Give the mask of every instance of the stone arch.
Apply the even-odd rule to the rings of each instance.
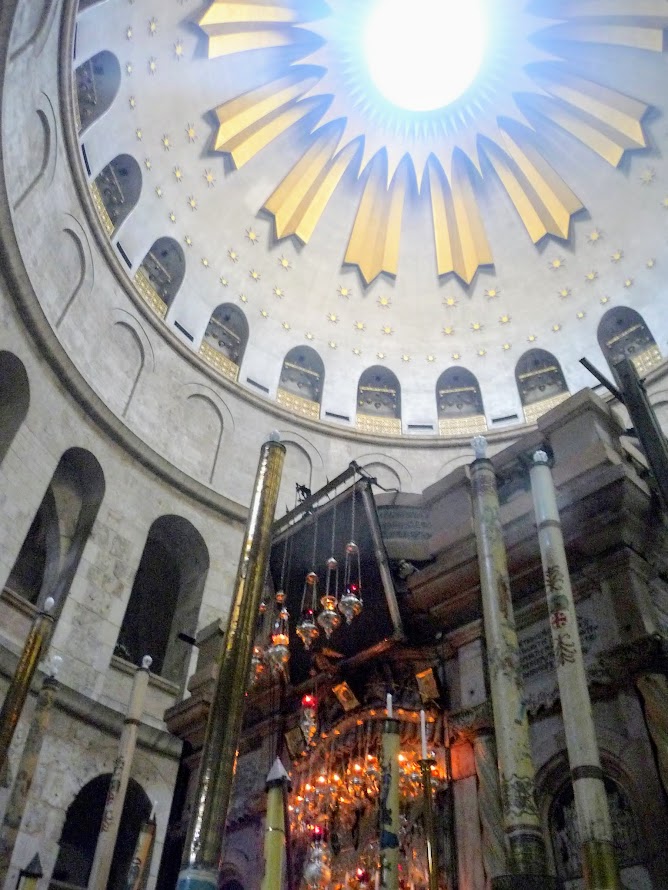
[[[410,490],[412,479],[411,474],[407,467],[395,458],[381,452],[369,452],[356,457],[356,462],[371,476],[376,478],[383,487],[392,489],[396,488],[401,491]]]
[[[397,377],[393,372],[381,365],[375,365],[365,370],[360,377],[357,390],[357,426],[364,431],[374,433],[396,435],[401,433],[401,388]]]
[[[294,436],[290,439],[280,439],[286,449],[286,453],[276,510],[276,516],[279,517],[294,508],[297,503],[297,485],[304,486],[311,491],[315,490],[313,461],[309,449],[302,443],[296,442]]]
[[[210,317],[200,349],[200,354],[225,377],[236,381],[238,376],[249,337],[249,326],[245,315],[241,309],[230,302],[218,305]]]
[[[117,95],[121,81],[121,69],[118,60],[114,54],[106,49],[93,56],[77,67],[74,73],[75,101],[75,112],[78,116],[78,126],[79,132],[83,132],[102,116],[109,108]]]
[[[138,163],[132,155],[122,154],[112,159],[97,176],[93,184],[93,195],[98,213],[101,217],[105,229],[110,237],[117,231],[138,203],[142,188],[142,174]]]
[[[165,236],[156,240],[145,256],[135,276],[135,281],[143,297],[160,316],[164,318],[182,284],[185,274],[185,255],[180,245],[171,237]]]
[[[601,318],[597,331],[599,345],[611,369],[621,360],[627,357],[631,359],[639,375],[643,376],[653,367],[661,363],[662,359],[661,353],[653,335],[640,313],[628,307],[620,306],[608,310]]]
[[[477,378],[466,368],[457,366],[448,368],[440,375],[436,384],[436,399],[439,422],[439,431],[441,435],[473,435],[487,430],[481,391]]]
[[[533,423],[543,414],[568,397],[568,388],[560,364],[552,353],[538,348],[526,351],[517,362],[515,370],[515,378],[523,408],[526,422]]]
[[[23,203],[35,190],[42,183],[47,187],[54,178],[57,157],[56,142],[57,125],[55,112],[50,97],[42,91],[39,98],[39,104],[35,110],[37,127],[28,142],[29,149],[35,162],[28,164],[28,170],[38,169],[30,181],[23,189],[14,203],[14,210],[18,210]]]
[[[87,886],[94,859],[96,845],[111,777],[109,772],[94,778],[81,788],[68,808],[59,843],[59,852],[51,879],[61,882],[65,886]],[[130,865],[142,823],[150,817],[151,803],[148,796],[140,784],[131,777],[128,784],[120,826],[107,886],[108,890],[124,890]]]
[[[297,414],[315,419],[319,419],[325,372],[324,364],[318,352],[311,347],[305,345],[292,348],[286,355],[282,365],[277,395],[277,402]]]
[[[145,653],[153,658],[152,671],[168,680],[179,684],[184,680],[190,654],[188,646],[179,639],[179,633],[195,636],[204,586],[209,567],[209,552],[202,536],[187,519],[174,515],[165,515],[156,519],[150,527],[117,640],[115,654],[137,665]],[[155,621],[156,614],[160,614],[160,621]]]
[[[64,452],[57,466],[8,578],[6,586],[33,604],[40,606],[49,595],[56,600],[56,614],[60,611],[69,590],[105,492],[104,474],[96,458],[88,451],[75,447]]]
[[[0,464],[1,464],[26,416],[28,411],[30,400],[30,390],[28,376],[24,366],[20,359],[9,351],[0,351]]]
[[[197,473],[212,483],[221,447],[224,429],[223,417],[219,408],[209,396],[199,392],[194,392],[186,397],[186,408],[190,407],[190,417],[195,411],[196,421],[187,425],[195,433],[198,447],[193,462],[198,468]]]

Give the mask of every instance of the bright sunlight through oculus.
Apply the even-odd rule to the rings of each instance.
[[[373,5],[365,26],[364,51],[369,72],[376,87],[389,102],[406,110],[424,112],[442,108],[459,98],[473,82],[482,64],[487,39],[483,0],[378,0]]]

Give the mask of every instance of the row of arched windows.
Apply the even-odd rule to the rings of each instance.
[[[116,643],[115,654],[137,665],[145,653],[153,657],[152,671],[179,686],[185,680],[191,647],[182,638],[192,639],[195,634],[209,562],[208,550],[201,535],[187,519],[167,514],[156,519],[150,527]],[[105,493],[104,473],[95,456],[83,448],[71,447],[61,456],[4,586],[5,595],[18,597],[40,608],[49,595],[55,599],[55,614],[59,613],[68,594]],[[18,358],[9,352],[0,352],[0,465],[4,459],[27,414],[30,398],[29,381],[24,367]]]

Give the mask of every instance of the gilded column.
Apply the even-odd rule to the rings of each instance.
[[[289,777],[279,757],[276,759],[267,777],[267,806],[264,849],[265,863],[264,877],[261,886],[261,890],[281,890],[284,870],[286,837],[285,828],[285,801],[284,796],[289,784]]]
[[[37,666],[48,642],[54,620],[51,613],[54,606],[54,599],[48,596],[42,610],[36,614],[26,640],[15,671],[5,696],[0,714],[0,775],[6,764],[7,755],[31,685]]]
[[[473,512],[479,562],[483,617],[485,633],[505,832],[508,849],[508,865],[512,875],[547,875],[546,854],[535,798],[535,772],[530,749],[528,720],[522,696],[518,641],[515,626],[506,556],[502,533],[499,502],[493,465],[486,457],[486,440],[479,436],[472,440],[477,459],[470,466],[473,501]]]
[[[49,724],[53,702],[57,692],[56,665],[54,664],[53,674],[45,678],[37,698],[34,714],[21,756],[16,775],[8,800],[0,832],[0,888],[4,885],[10,865],[13,852],[40,755],[43,741]]]
[[[107,887],[115,847],[134,755],[138,730],[142,718],[145,698],[149,680],[149,673],[152,660],[150,656],[144,656],[141,666],[135,672],[131,694],[107,795],[92,867],[88,883],[89,890],[100,890]]]
[[[549,616],[569,762],[574,793],[579,838],[582,849],[584,884],[590,890],[620,890],[621,886],[614,851],[611,823],[599,755],[574,602],[552,475],[545,451],[537,451],[534,455],[530,475],[546,590]]]
[[[482,858],[486,876],[489,881],[508,872],[505,840],[504,823],[500,792],[496,750],[493,736],[488,731],[476,734],[473,743],[475,766],[478,782],[478,808],[482,834]]]
[[[379,806],[380,887],[386,890],[398,890],[399,884],[398,866],[399,862],[399,771],[400,725],[398,719],[388,718],[384,721],[381,742],[381,788]]]
[[[271,543],[271,533],[286,448],[273,439],[262,446],[235,584],[235,588],[212,702],[210,707],[201,758],[195,799],[187,836],[177,890],[217,890],[218,872],[223,846],[223,836],[236,765],[237,748],[241,729],[245,696],[249,678],[256,620],[262,596]]]

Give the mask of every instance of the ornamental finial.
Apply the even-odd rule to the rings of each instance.
[[[542,449],[536,451],[533,456],[533,460],[535,464],[548,464],[549,460],[547,453]]]
[[[476,435],[472,440],[471,444],[475,454],[476,459],[482,459],[486,458],[487,450],[487,441],[485,437],[481,435]]]

